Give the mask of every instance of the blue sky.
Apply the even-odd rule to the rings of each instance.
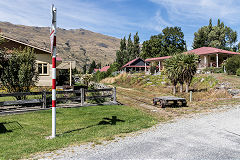
[[[52,2],[57,9],[57,26],[66,29],[74,29],[81,28],[89,30],[118,38],[122,38],[130,33],[134,34],[139,31],[140,41],[142,42],[149,39],[151,35],[159,34],[164,27],[169,26],[177,26],[181,27],[184,34],[188,49],[191,49],[194,34],[202,25],[208,25],[209,18],[213,19],[214,26],[219,18],[228,26],[237,31],[240,39],[240,1],[236,0],[0,0],[0,21],[6,21],[17,24],[36,26],[50,26],[51,18],[50,10]]]

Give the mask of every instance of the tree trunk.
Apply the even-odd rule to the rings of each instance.
[[[190,92],[189,91],[189,84],[187,82],[186,87],[186,93]]]
[[[180,93],[183,93],[183,84],[180,84]]]
[[[173,88],[173,94],[176,95],[176,85],[174,85]]]

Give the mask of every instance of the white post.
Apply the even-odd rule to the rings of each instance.
[[[56,136],[56,9],[53,4],[51,9],[52,13],[52,24],[50,32],[51,47],[52,59],[52,137],[50,138],[55,138]]]
[[[207,66],[207,56],[205,54],[204,59],[204,63],[206,69]]]
[[[84,106],[84,96],[85,92],[84,94],[84,88],[81,88],[80,93],[81,91],[81,106]]]
[[[190,91],[190,102],[192,102],[192,91]]]
[[[146,63],[145,61],[145,74],[147,72]]]
[[[116,87],[114,87],[113,90],[113,102],[116,103],[117,103],[116,94]]]
[[[161,61],[159,61],[159,73],[161,70]]]
[[[72,64],[71,66],[72,62],[70,60],[70,86],[72,86]]]
[[[217,53],[216,55],[216,66],[218,69],[219,65],[219,58]]]

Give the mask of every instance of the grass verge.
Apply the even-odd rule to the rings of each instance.
[[[55,150],[70,145],[79,144],[85,142],[96,142],[100,140],[108,140],[118,134],[127,133],[150,127],[157,123],[156,119],[149,115],[137,109],[126,106],[91,106],[93,107],[71,108],[57,108],[57,138],[49,140],[44,138],[51,135],[51,110],[34,112],[30,113],[14,115],[2,116],[0,118],[0,123],[7,122],[12,122],[5,125],[6,129],[13,131],[2,133],[0,133],[0,159],[13,159],[26,158],[30,155],[39,152]],[[20,124],[23,128],[18,129]],[[115,118],[111,116],[116,116]]]

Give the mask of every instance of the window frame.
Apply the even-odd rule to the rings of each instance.
[[[38,71],[39,75],[44,76],[49,76],[49,63],[44,62],[46,63],[42,62],[38,62],[37,65],[37,73]],[[40,74],[39,69],[39,65],[43,66],[42,67],[42,71]],[[44,67],[47,67],[47,73],[44,73]]]

